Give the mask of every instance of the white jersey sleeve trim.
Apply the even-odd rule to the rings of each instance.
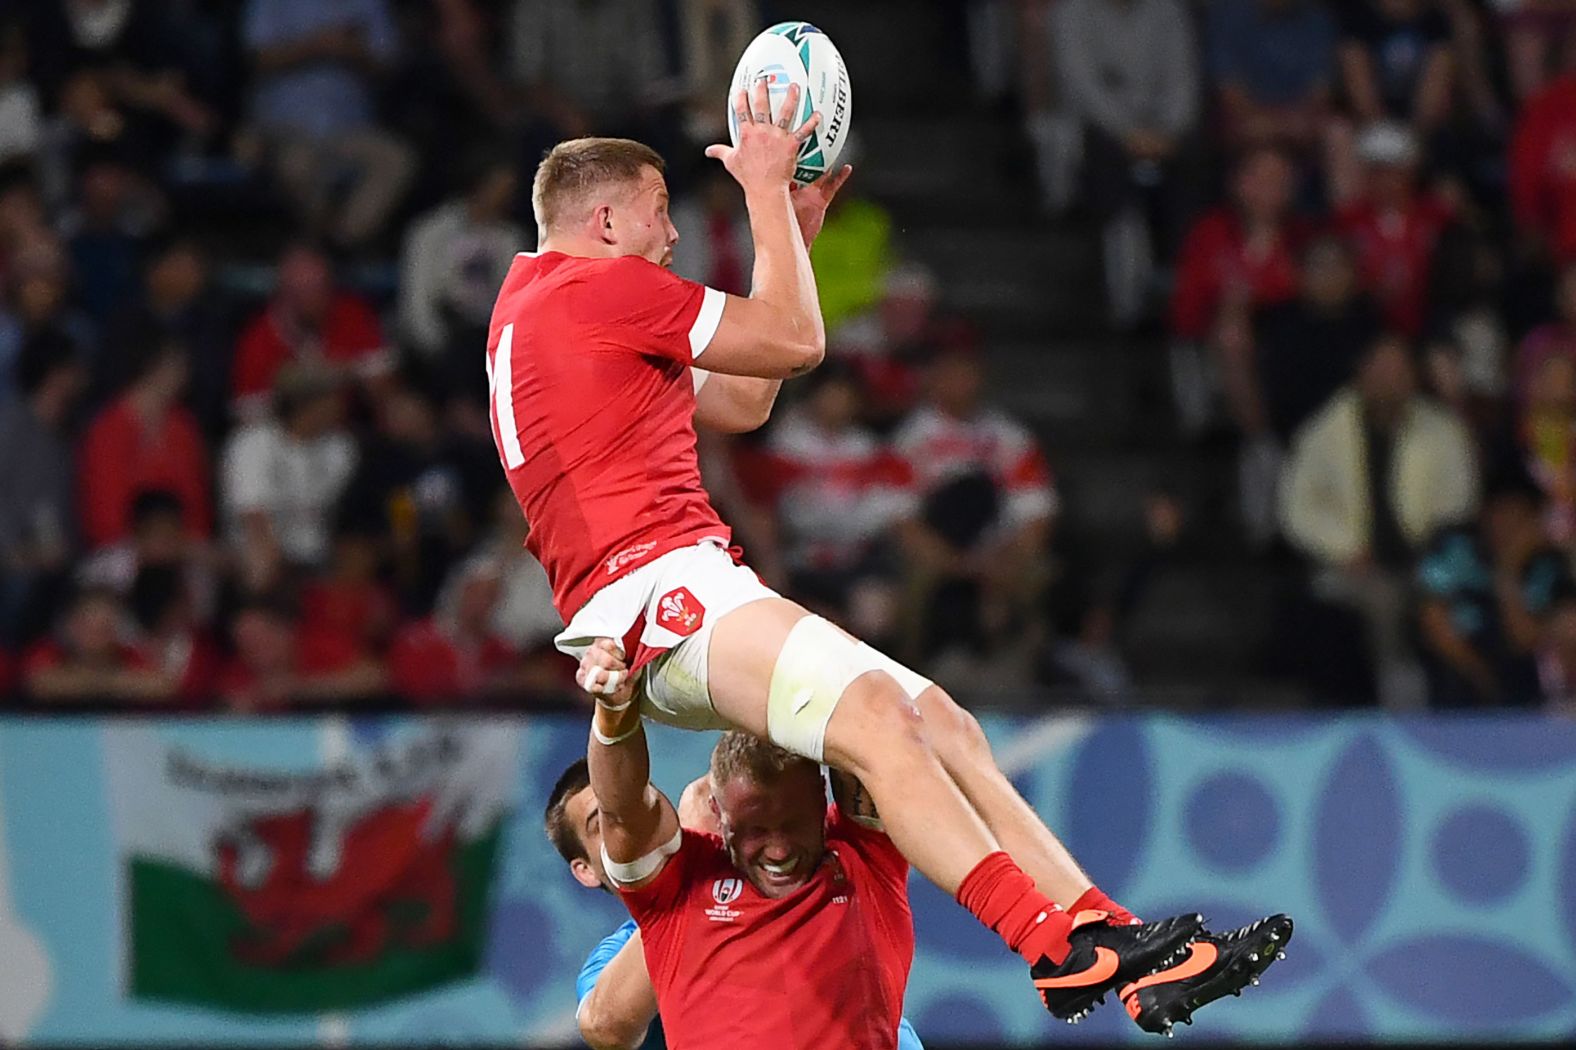
[[[693,393],[698,394],[712,374],[708,371],[691,366],[693,389]]]
[[[499,439],[502,444],[506,469],[512,469],[522,466],[526,460],[519,439],[513,403],[512,345],[514,325],[510,323],[504,326],[494,355],[495,359],[491,375],[494,413],[497,421]]]
[[[678,853],[682,845],[682,829],[678,829],[670,841],[660,845],[644,856],[629,862],[615,862],[608,856],[604,842],[602,849],[602,856],[606,873],[613,882],[620,885],[628,885],[640,882],[658,872],[669,858]]]
[[[719,290],[706,287],[699,312],[689,332],[689,341],[693,360],[700,357],[712,340],[720,323],[727,296]]]

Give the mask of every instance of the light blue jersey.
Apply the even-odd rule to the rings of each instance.
[[[626,921],[592,950],[576,979],[577,1003],[583,1003],[602,972],[619,950],[630,940],[637,928],[636,922],[632,919]],[[898,1032],[898,1050],[924,1050],[921,1041],[906,1018],[901,1018]],[[659,1050],[666,1046],[659,1021],[654,1023],[641,1050]]]

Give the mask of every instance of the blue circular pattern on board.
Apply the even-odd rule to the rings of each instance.
[[[1186,805],[1185,818],[1188,837],[1193,849],[1209,866],[1225,872],[1244,872],[1261,863],[1276,847],[1279,839],[1281,819],[1275,800],[1265,785],[1245,773],[1227,772],[1210,777],[1194,789]]]
[[[1432,859],[1437,877],[1458,899],[1473,904],[1495,903],[1514,895],[1526,881],[1530,857],[1530,847],[1526,834],[1516,819],[1501,810],[1484,805],[1468,805],[1451,812],[1435,831],[1432,843]]]

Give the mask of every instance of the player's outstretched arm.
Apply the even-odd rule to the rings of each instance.
[[[648,1030],[658,1013],[656,996],[645,961],[640,933],[636,930],[602,969],[590,991],[581,1002],[577,1015],[577,1023],[583,1039],[594,1050],[636,1050],[645,1040]]]
[[[817,113],[796,130],[790,128],[798,103],[798,87],[791,87],[774,120],[765,81],[756,84],[752,98],[742,90],[734,101],[740,129],[738,147],[715,145],[706,149],[707,156],[719,159],[744,190],[755,253],[752,293],[748,298],[728,296],[716,331],[705,351],[705,369],[715,373],[777,379],[803,374],[818,365],[825,352],[825,333],[808,252],[798,223],[790,186],[799,147],[820,122]]]
[[[597,699],[587,756],[591,785],[597,803],[605,862],[609,876],[623,888],[635,888],[652,880],[677,847],[679,824],[674,806],[650,782],[649,753],[637,701],[618,644],[610,639],[598,639],[583,659],[576,680]]]

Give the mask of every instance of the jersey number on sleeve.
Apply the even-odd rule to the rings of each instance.
[[[494,356],[488,370],[489,387],[493,410],[506,468],[514,469],[524,465],[525,459],[516,425],[513,398],[512,351],[513,322],[503,326]]]

